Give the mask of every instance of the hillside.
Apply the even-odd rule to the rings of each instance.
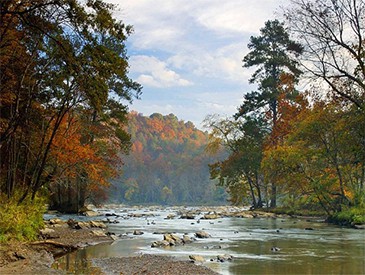
[[[159,204],[220,204],[226,202],[226,196],[223,189],[210,180],[208,164],[217,161],[219,156],[213,157],[205,153],[205,149],[208,139],[208,134],[196,128],[193,123],[181,121],[173,113],[166,116],[156,113],[147,117],[132,111],[129,118],[128,132],[131,134],[132,146],[130,154],[124,158],[123,175],[113,181],[110,197],[113,201],[134,204],[138,203]]]

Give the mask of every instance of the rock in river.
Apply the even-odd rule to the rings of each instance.
[[[202,219],[216,219],[220,218],[220,215],[214,213],[212,214],[205,214]]]
[[[199,231],[195,233],[195,236],[198,238],[209,238],[210,236],[211,235],[204,231]]]
[[[217,257],[217,261],[220,262],[231,261],[233,258],[233,256],[228,254],[223,254],[225,255],[218,255]]]
[[[151,247],[165,247],[170,246],[170,243],[168,241],[164,240],[160,241],[156,241],[151,244]]]
[[[139,230],[134,230],[133,235],[142,235],[145,233]]]

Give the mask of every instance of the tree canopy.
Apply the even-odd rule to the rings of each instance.
[[[22,202],[29,194],[33,199],[40,190],[46,190],[56,184],[62,185],[89,180],[95,182],[112,174],[106,171],[114,169],[107,159],[118,157],[110,153],[112,147],[127,150],[129,142],[128,134],[122,128],[126,120],[127,108],[123,101],[130,101],[141,94],[141,86],[128,77],[128,59],[125,44],[127,37],[132,33],[132,27],[114,19],[111,14],[115,6],[99,0],[90,0],[81,2],[74,0],[23,0],[17,1],[5,0],[0,3],[0,70],[1,74],[0,125],[0,158],[1,171],[0,192],[10,199],[16,197]]]

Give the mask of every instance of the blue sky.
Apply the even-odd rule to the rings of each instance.
[[[205,117],[210,114],[219,114],[223,116],[229,116],[235,113],[242,100],[244,94],[255,88],[247,83],[253,71],[242,68],[242,59],[248,52],[247,46],[250,36],[259,34],[259,30],[267,20],[280,19],[280,7],[287,5],[289,0],[134,0],[107,0],[118,5],[119,9],[115,14],[116,18],[134,27],[134,34],[128,38],[127,43],[131,78],[143,85],[143,92],[141,100],[135,100],[129,109],[148,115],[156,112],[164,114],[174,113],[178,118],[187,121],[192,121],[199,129]]]

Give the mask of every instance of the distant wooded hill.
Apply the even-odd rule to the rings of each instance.
[[[192,122],[186,122],[179,120],[173,113],[166,116],[156,113],[147,117],[132,111],[129,118],[128,132],[131,134],[132,146],[130,154],[124,158],[123,175],[113,181],[110,198],[114,201],[134,204],[138,203],[159,204],[221,204],[226,202],[226,193],[222,187],[217,187],[215,182],[210,179],[208,164],[216,161],[224,155],[223,150],[216,156],[209,155],[204,151],[208,140],[208,134],[196,128]]]

